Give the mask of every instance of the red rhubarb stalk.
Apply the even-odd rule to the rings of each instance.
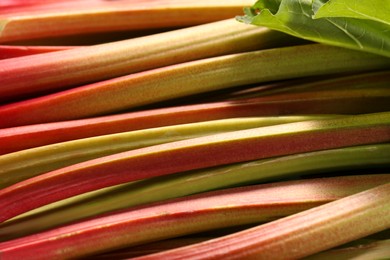
[[[16,46],[4,45],[0,45],[0,59],[6,59],[19,57],[37,54],[64,50],[73,48],[77,48],[76,47],[66,46]]]
[[[183,0],[185,1],[159,0],[135,1],[131,0],[113,1],[90,0],[76,1],[62,1],[47,1],[38,3],[23,3],[1,7],[0,12],[0,42],[6,42],[67,35],[77,35],[98,32],[106,32],[155,28],[163,28],[186,27],[232,18],[241,13],[244,6],[249,6],[253,2],[249,0],[222,0],[215,2],[204,0]]]

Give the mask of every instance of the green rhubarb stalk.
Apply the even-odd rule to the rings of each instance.
[[[379,144],[326,150],[248,162],[211,168],[149,179],[132,183],[120,185],[80,195],[30,211],[0,225],[0,240],[7,240],[31,234],[78,220],[113,211],[153,202],[165,200],[218,189],[251,184],[298,176],[346,170],[350,171],[364,169],[384,168],[390,165],[390,144]]]
[[[231,18],[241,13],[244,6],[250,6],[253,2],[249,0],[225,0],[216,2],[212,2],[204,0],[191,1],[174,1],[170,0],[148,1],[101,1],[97,0],[93,1],[64,1],[57,3],[55,2],[43,5],[22,6],[0,12],[0,42],[6,42],[38,38],[55,37],[66,35],[76,35],[100,32],[106,32],[130,30],[139,30],[153,28],[169,28],[189,26],[212,22],[221,20]]]
[[[0,221],[2,222],[32,209],[63,199],[90,191],[127,182],[186,171],[239,162],[272,157],[320,150],[386,142],[390,141],[390,112],[353,116],[349,116],[333,119],[307,121],[256,128],[212,135],[146,147],[95,159],[63,168],[37,176],[0,190],[0,206],[3,210],[0,214]]]
[[[47,91],[54,91],[79,85],[146,70],[198,59],[215,56],[278,46],[282,45],[288,36],[263,28],[258,28],[237,23],[232,19],[212,23],[143,37],[74,49],[23,57],[0,61],[0,97],[0,101],[4,101]]]
[[[278,98],[279,95],[295,93],[323,93],[330,90],[335,90],[350,91],[359,90],[366,91],[366,93],[362,95],[367,95],[370,89],[377,90],[382,89],[385,94],[388,90],[388,87],[390,83],[390,73],[389,69],[384,71],[377,71],[366,73],[334,77],[329,79],[307,78],[305,83],[304,79],[298,79],[297,82],[292,81],[284,81],[262,86],[262,85],[249,88],[243,90],[233,91],[222,97],[228,100],[246,98],[251,98],[265,96]]]
[[[304,258],[304,260],[318,260],[339,259],[343,259],[366,260],[372,260],[385,259],[390,256],[390,239],[386,240],[380,240],[368,243],[363,243],[356,245],[348,247],[344,247],[330,250],[323,252]]]
[[[55,229],[35,235],[0,243],[0,252],[3,260],[18,259],[22,256],[29,259],[69,259],[103,252],[123,247],[145,243],[218,228],[268,221],[320,205],[379,185],[389,181],[389,175],[371,175],[367,176],[354,176],[284,182],[263,185],[244,187],[207,193],[138,208],[96,218]],[[376,203],[363,202],[359,203],[352,199],[354,203],[353,206],[343,208],[358,208],[358,205],[371,206],[376,206]],[[382,203],[388,203],[389,195],[375,199]],[[378,217],[388,217],[374,207],[370,209],[374,213],[381,213]],[[378,230],[376,226],[371,230]],[[371,220],[367,223],[376,222]]]
[[[264,93],[260,93],[258,100],[264,103],[271,102],[292,101],[305,103],[314,101],[315,100],[319,102],[328,102],[332,101],[337,102],[337,100],[351,100],[355,102],[360,99],[364,104],[364,99],[367,99],[367,104],[372,100],[378,101],[377,105],[381,107],[383,111],[387,111],[386,101],[390,101],[390,89],[387,84],[386,86],[371,87],[359,89],[361,88],[322,89],[304,89],[298,88],[291,91],[283,91],[283,90],[279,93],[275,93],[271,95],[264,95]],[[343,110],[335,106],[334,110],[335,112],[338,108],[341,112]],[[319,109],[323,109],[323,106],[318,106]],[[347,105],[348,102],[344,104],[349,107],[354,107]],[[242,99],[236,99],[238,102]],[[250,97],[255,99],[256,97]],[[379,101],[383,98],[381,102]],[[386,83],[390,83],[390,81]]]
[[[258,118],[240,118],[210,121],[188,124],[178,125],[156,128],[150,128],[143,130],[100,136],[54,144],[21,151],[5,155],[0,156],[0,189],[37,175],[77,163],[109,155],[139,148],[153,145],[209,135],[219,133],[285,123],[338,117],[334,115],[324,116],[302,116]]]
[[[100,82],[25,101],[14,103],[0,107],[0,116],[3,120],[3,127],[25,124],[67,120],[100,115],[117,112],[136,107],[170,99],[241,85],[293,78],[340,73],[368,71],[387,68],[390,64],[390,59],[365,53],[334,47],[317,44],[279,48],[259,51],[228,55],[179,64]],[[23,79],[18,78],[18,83],[23,82]]]
[[[139,260],[164,259],[221,259],[225,258],[234,259],[298,259],[369,235],[390,228],[390,182],[382,185],[299,213],[263,225],[227,236],[198,244],[138,258]]]

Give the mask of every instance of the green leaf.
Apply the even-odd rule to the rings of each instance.
[[[239,21],[259,26],[263,26],[290,34],[300,38],[331,45],[370,52],[385,56],[390,57],[390,26],[384,23],[372,20],[352,18],[348,17],[312,18],[315,14],[313,8],[318,8],[321,2],[326,0],[314,0],[315,4],[310,0],[260,0],[251,7],[244,10],[246,16],[238,17]]]
[[[371,20],[383,23],[390,25],[390,0],[383,0],[379,1],[365,0],[354,1],[348,0],[314,0],[313,2],[314,18],[335,17],[346,17]]]

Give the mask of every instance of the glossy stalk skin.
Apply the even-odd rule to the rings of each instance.
[[[0,102],[6,102],[10,100],[49,92],[72,87],[82,84],[99,81],[146,70],[198,59],[265,48],[281,46],[288,36],[267,29],[241,24],[232,19],[216,22],[137,38],[85,47],[81,49],[74,49],[23,57],[0,61]]]
[[[390,111],[381,113],[346,117],[334,119],[308,121],[256,128],[212,135],[174,142],[141,148],[80,163],[37,176],[0,190],[0,206],[3,210],[0,214],[0,221],[2,222],[27,211],[53,202],[90,191],[127,182],[192,170],[239,162],[305,152],[358,145],[380,143],[390,141]]]
[[[390,66],[390,60],[379,56],[333,47],[317,44],[307,44],[309,45],[287,47],[228,55],[184,63],[133,74],[96,83],[24,101],[13,103],[0,107],[0,116],[3,122],[0,127],[8,127],[22,124],[28,119],[30,123],[37,123],[68,120],[101,115],[118,112],[137,107],[171,99],[237,86],[285,79],[339,73],[356,72],[354,73],[384,68]],[[3,84],[2,90],[9,89],[7,84]],[[18,88],[14,87],[11,92],[15,93]],[[65,53],[66,51],[51,53],[52,54]],[[17,82],[24,82],[19,77]],[[15,75],[11,73],[6,76]]]
[[[120,248],[207,230],[237,225],[268,221],[326,203],[376,186],[389,180],[389,175],[369,176],[354,176],[323,179],[304,180],[245,187],[212,192],[179,199],[104,216],[49,231],[35,235],[0,243],[0,252],[3,260],[23,258],[34,259],[62,259],[73,258]]]
[[[68,121],[23,126],[0,129],[0,155],[45,145],[78,139],[108,134],[180,124],[229,118],[268,116],[277,117],[285,115],[332,114],[359,114],[389,111],[390,105],[387,88],[380,90],[375,88],[362,91],[348,91],[342,95],[328,97],[324,90],[319,97],[315,92],[300,97],[298,101],[294,95],[289,98],[267,98],[241,99],[237,101],[227,101],[154,109],[100,117]],[[35,122],[30,118],[26,118],[25,123]]]
[[[28,5],[4,9],[0,9],[0,42],[6,42],[39,38],[52,37],[75,34],[85,34],[99,32],[133,30],[139,30],[153,28],[180,27],[190,26],[213,22],[234,17],[242,13],[243,7],[252,5],[252,1],[246,0],[226,0],[215,2],[203,0],[192,1],[194,0],[174,1],[170,0],[138,1],[127,0],[116,1],[83,0],[85,1],[61,1],[37,5]]]
[[[75,48],[77,48],[78,47],[68,46],[18,46],[4,45],[0,45],[0,60],[2,59],[6,59],[20,57],[37,54],[50,52],[59,51]]]
[[[390,181],[386,184],[316,207],[254,228],[221,238],[194,245],[147,256],[134,258],[139,260],[166,259],[240,259],[298,259],[366,236],[390,228]]]
[[[148,146],[220,133],[278,124],[319,119],[336,118],[336,115],[322,116],[299,116],[272,118],[240,118],[210,121],[188,124],[146,129],[142,130],[101,136],[82,139],[49,145],[26,150],[6,155],[0,156],[0,189],[11,185],[23,180],[57,169],[85,161],[117,153],[123,152]]]
[[[159,177],[112,187],[80,195],[30,211],[0,225],[0,241],[8,240],[35,233],[96,215],[144,204],[180,197],[203,192],[236,186],[241,186],[275,180],[281,180],[282,178],[295,176],[346,170],[351,171],[356,170],[367,169],[367,173],[370,169],[383,168],[390,165],[390,144],[380,144],[327,150],[247,162],[224,166]]]

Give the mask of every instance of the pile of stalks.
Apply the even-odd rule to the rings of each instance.
[[[148,0],[140,1],[66,0],[12,1],[0,5],[0,260],[65,259],[349,259],[360,255],[364,260],[390,258],[390,59],[382,56],[303,40],[267,28],[240,23],[236,18],[254,1],[234,0],[209,1],[201,0]]]

